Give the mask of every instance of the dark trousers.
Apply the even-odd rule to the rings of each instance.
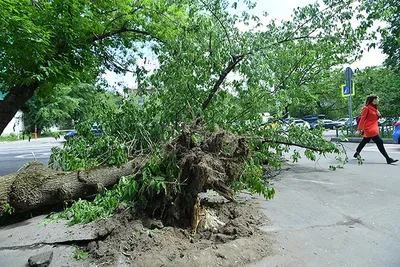
[[[390,159],[384,147],[383,142],[383,141],[378,134],[377,136],[371,137],[364,137],[358,146],[356,150],[359,154],[360,153],[366,144],[370,142],[370,140],[373,140],[376,144],[378,148],[381,153],[386,159],[386,160]]]

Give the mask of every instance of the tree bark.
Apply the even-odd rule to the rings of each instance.
[[[110,187],[118,182],[121,177],[133,174],[138,161],[131,161],[119,167],[104,167],[88,170],[69,172],[60,172],[48,169],[40,163],[31,163],[24,169],[19,172],[5,176],[0,177],[0,208],[7,202],[14,208],[16,213],[31,211],[41,207],[62,203],[69,200],[84,198],[97,193],[99,188],[106,187]]]
[[[8,93],[2,101],[0,101],[0,134],[1,134],[15,115],[19,109],[21,109],[28,100],[33,97],[34,93],[38,87],[38,83],[35,82],[29,85],[24,85],[12,87]]]

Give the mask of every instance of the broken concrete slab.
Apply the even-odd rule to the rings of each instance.
[[[93,266],[86,260],[76,260],[74,257],[77,249],[70,245],[62,245],[58,246],[44,245],[44,246],[28,248],[18,249],[0,249],[0,267],[28,267],[28,259],[31,257],[51,250],[53,253],[53,258],[51,262],[47,267],[72,267]]]
[[[62,220],[57,223],[53,223],[46,225],[42,225],[45,219],[45,215],[41,216],[38,216],[28,220],[14,224],[2,227],[0,227],[0,249],[12,249],[15,247],[19,248],[24,247],[34,246],[42,244],[59,244],[78,241],[89,241],[98,238],[99,234],[93,224],[79,225],[75,225],[70,227],[65,223],[68,221]]]
[[[53,258],[51,262],[48,266],[53,267],[59,267],[66,266],[70,267],[87,266],[91,265],[85,260],[79,260],[73,259],[77,249],[71,244],[87,241],[94,240],[105,234],[99,232],[98,225],[96,229],[92,224],[68,226],[66,220],[60,220],[60,222],[43,225],[46,215],[41,215],[21,222],[6,226],[0,227],[0,267],[24,267],[28,266],[28,259],[33,256],[49,251],[53,251]]]

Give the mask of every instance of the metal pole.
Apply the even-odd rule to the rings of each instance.
[[[136,71],[137,75],[137,79],[138,95],[138,104],[139,106],[143,106],[144,102],[144,100],[142,94],[141,77],[141,71],[138,65]]]
[[[348,100],[348,105],[350,124],[350,130],[352,133],[352,124],[353,120],[352,113],[352,97],[353,89],[352,84],[353,72],[351,68],[349,67],[348,66],[345,70],[346,84],[346,88],[349,93]]]
[[[352,81],[350,80],[346,82],[346,87],[349,86],[351,86],[347,88],[351,88],[350,90],[350,94],[348,98],[348,107],[350,123],[350,132],[352,132],[353,125],[352,124],[353,120],[352,109]]]

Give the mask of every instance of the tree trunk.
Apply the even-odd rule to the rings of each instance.
[[[110,187],[118,182],[121,177],[133,174],[136,165],[135,161],[131,161],[119,167],[104,167],[88,170],[72,172],[60,172],[48,169],[40,163],[30,163],[29,166],[19,172],[5,176],[0,177],[0,207],[8,203],[14,208],[16,213],[31,211],[44,206],[52,205],[62,203],[67,200],[84,198],[98,192],[98,187]]]
[[[0,101],[0,134],[1,134],[15,115],[19,109],[21,109],[26,102],[33,97],[35,91],[38,87],[38,83],[35,82],[29,85],[24,85],[20,86],[12,87],[8,93],[2,101]]]

